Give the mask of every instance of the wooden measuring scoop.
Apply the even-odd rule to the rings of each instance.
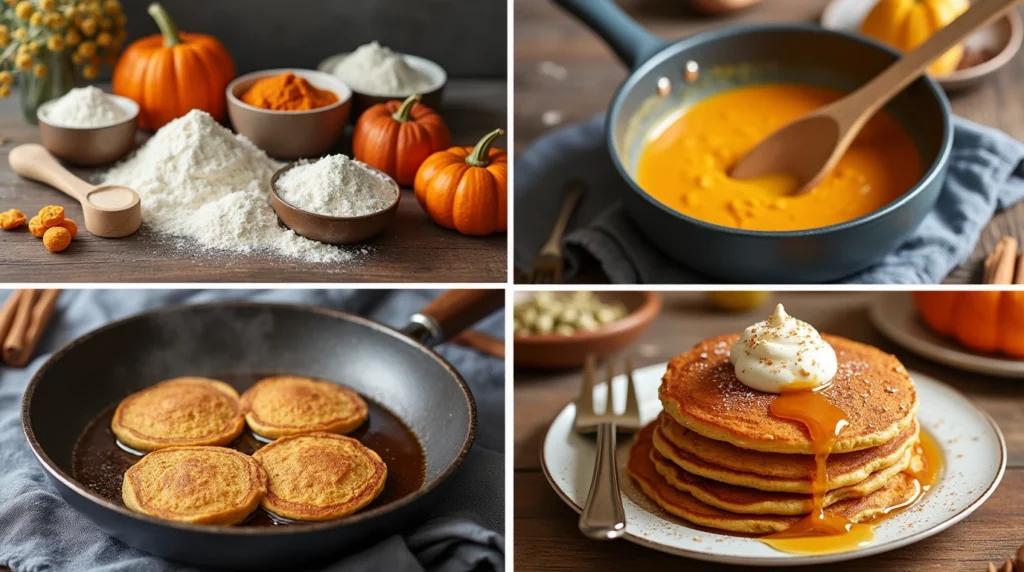
[[[747,179],[774,174],[785,173],[794,176],[796,180],[795,195],[805,194],[818,185],[835,167],[869,119],[906,87],[923,75],[930,64],[978,29],[990,23],[1022,0],[975,0],[967,11],[914,50],[908,53],[860,89],[833,103],[788,124],[775,132],[753,149],[734,166],[730,174],[734,179]]]
[[[126,187],[114,185],[95,186],[77,177],[62,166],[51,153],[39,144],[22,144],[11,150],[9,156],[9,165],[20,176],[47,184],[78,200],[83,208],[86,228],[93,235],[110,238],[125,237],[137,231],[142,222],[140,198],[136,192]]]

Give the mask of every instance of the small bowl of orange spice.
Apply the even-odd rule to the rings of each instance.
[[[335,144],[346,126],[351,109],[352,91],[343,81],[329,74],[311,70],[285,69],[272,69],[243,75],[231,82],[226,89],[229,115],[236,131],[245,136],[271,156],[282,159],[295,159],[320,156],[330,150]]]

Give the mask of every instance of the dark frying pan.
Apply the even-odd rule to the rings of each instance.
[[[32,450],[63,497],[109,534],[128,544],[158,556],[195,565],[239,569],[294,569],[358,550],[414,524],[442,482],[457,469],[475,439],[476,409],[470,390],[457,371],[431,349],[502,306],[504,294],[502,290],[448,291],[412,317],[401,333],[362,317],[332,310],[305,306],[236,302],[169,307],[137,315],[90,332],[60,349],[39,369],[26,390],[22,411],[23,427]],[[162,380],[182,375],[219,376],[290,373],[345,383],[400,418],[422,444],[426,467],[420,488],[399,499],[336,521],[263,527],[249,526],[223,527],[175,523],[135,513],[74,479],[72,452],[87,425],[127,395]]]
[[[851,91],[876,75],[900,57],[896,51],[865,37],[806,24],[770,24],[721,28],[669,43],[649,33],[609,0],[555,0],[599,34],[633,72],[616,94],[607,116],[607,141],[612,161],[629,189],[623,198],[626,211],[657,248],[676,261],[717,278],[738,283],[788,283],[832,281],[862,270],[894,250],[933,208],[944,180],[953,137],[950,104],[938,84],[927,76],[915,82],[887,107],[915,139],[926,173],[916,185],[888,206],[852,221],[822,228],[788,232],[748,231],[710,224],[681,214],[652,198],[633,180],[638,160],[647,138],[661,126],[669,115],[708,96],[747,83],[798,82]],[[694,84],[687,80],[687,62],[697,62],[702,79]],[[734,74],[707,73],[714,69],[739,71]]]

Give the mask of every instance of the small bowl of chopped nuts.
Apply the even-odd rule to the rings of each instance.
[[[514,361],[516,366],[535,368],[572,368],[582,366],[589,352],[603,357],[630,345],[650,325],[661,309],[661,297],[655,292],[603,292],[531,292],[516,300],[514,307]]]

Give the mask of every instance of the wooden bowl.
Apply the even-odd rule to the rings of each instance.
[[[332,149],[342,134],[347,124],[352,105],[352,92],[344,82],[332,75],[312,70],[290,69],[281,68],[255,72],[241,76],[230,83],[226,89],[229,116],[236,132],[245,136],[272,157],[283,159],[318,157]],[[306,80],[316,88],[332,92],[338,97],[338,101],[331,105],[307,111],[278,111],[259,108],[244,103],[241,98],[246,91],[260,79],[282,74],[289,71]]]
[[[558,368],[575,368],[583,365],[588,353],[593,353],[600,357],[611,354],[632,344],[653,321],[660,311],[662,304],[660,295],[654,292],[619,292],[603,291],[594,293],[604,302],[622,302],[630,313],[626,317],[589,332],[580,332],[570,336],[546,335],[514,337],[514,364],[518,367],[553,369]]]
[[[946,90],[951,92],[975,86],[991,76],[1011,62],[1024,43],[1024,21],[1019,11],[1015,9],[972,35],[965,42],[966,53],[965,59],[960,68],[950,74],[933,78]],[[875,0],[832,0],[822,14],[821,23],[824,28],[858,33],[864,20],[875,4]]]
[[[106,94],[116,104],[129,113],[130,117],[118,123],[100,127],[90,127],[80,128],[63,126],[49,122],[46,117],[49,108],[56,100],[44,103],[37,109],[37,118],[39,122],[40,136],[43,146],[58,158],[78,166],[97,166],[112,163],[124,157],[132,148],[134,144],[139,112],[139,105],[129,98]]]
[[[407,54],[403,54],[405,61],[412,67],[424,73],[432,79],[431,87],[421,92],[421,103],[435,110],[439,108],[443,100],[444,93],[447,83],[447,72],[438,64],[425,58]],[[414,94],[410,93],[387,95],[362,92],[350,87],[354,94],[354,101],[352,117],[353,122],[357,120],[364,110],[377,104],[395,100],[402,101]],[[317,66],[316,70],[333,75],[334,68],[350,53],[342,53],[326,58]]]
[[[383,231],[393,222],[398,209],[401,193],[397,182],[381,172],[382,176],[391,181],[395,195],[394,202],[381,211],[367,215],[352,217],[339,217],[319,214],[301,209],[287,202],[278,195],[277,182],[281,175],[296,165],[294,163],[277,171],[271,179],[271,204],[278,216],[285,225],[301,236],[313,240],[329,244],[348,244],[362,242]]]

